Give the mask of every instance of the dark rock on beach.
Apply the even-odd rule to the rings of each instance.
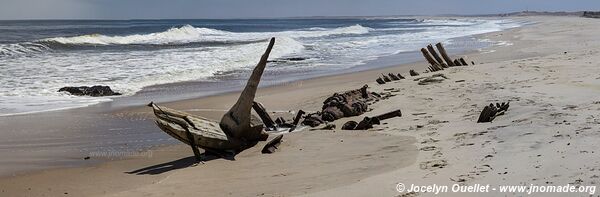
[[[308,59],[309,58],[299,57],[293,57],[289,58],[282,58],[274,60],[270,60],[267,62],[272,63],[279,63],[292,62],[303,61]]]
[[[68,92],[73,95],[80,96],[88,96],[97,97],[110,96],[121,95],[121,93],[114,92],[109,86],[94,86],[90,87],[86,86],[80,86],[78,87],[64,87],[59,89],[58,92]]]

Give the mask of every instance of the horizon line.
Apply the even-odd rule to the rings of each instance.
[[[505,12],[499,13],[477,14],[446,14],[424,15],[357,15],[353,16],[347,15],[335,15],[327,16],[323,15],[319,16],[318,15],[312,16],[298,16],[276,17],[248,17],[240,18],[242,17],[220,18],[139,18],[119,19],[87,18],[83,19],[69,18],[56,18],[42,19],[38,18],[24,19],[0,19],[0,21],[69,21],[125,21],[158,20],[244,20],[277,19],[321,19],[348,18],[353,18],[376,17],[483,17],[498,16],[521,13],[557,13],[574,14],[578,13],[585,12],[584,10],[576,11],[539,11],[525,10],[523,11]]]

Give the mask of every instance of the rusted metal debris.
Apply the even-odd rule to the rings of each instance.
[[[368,86],[366,85],[362,87],[362,88],[350,91],[345,92],[340,94],[336,93],[332,96],[326,99],[322,108],[323,110],[321,116],[322,120],[327,121],[333,121],[344,117],[348,117],[355,116],[363,114],[367,110],[368,106],[368,100],[372,99],[372,94],[367,90]]]
[[[317,113],[312,113],[305,116],[303,122],[302,120],[302,125],[304,125],[312,127],[316,127],[326,122],[322,120],[321,116],[321,112],[315,112]]]
[[[410,70],[409,72],[410,76],[418,76],[419,74],[419,73],[413,70]]]
[[[439,83],[449,78],[444,75],[445,74],[436,74],[426,77],[422,77],[414,79],[415,81],[419,81],[418,84],[419,85],[428,85],[434,83]]]
[[[283,137],[283,135],[279,135],[267,143],[263,148],[261,152],[264,154],[271,154],[275,152],[279,147],[281,145],[281,141]]]
[[[373,125],[377,125],[381,124],[381,121],[396,117],[401,117],[402,115],[401,110],[396,110],[391,112],[390,112],[373,117],[365,117],[362,121],[357,123],[356,121],[349,121],[344,124],[342,128],[344,130],[365,130],[373,128]]]
[[[493,103],[492,102],[489,106],[485,106],[481,113],[477,122],[480,123],[491,122],[498,116],[504,115],[504,114],[508,109],[510,105],[509,102],[505,103],[503,102],[502,104],[498,103],[496,103],[495,107]]]
[[[362,88],[341,93],[336,93],[332,96],[327,98],[324,102],[321,112],[317,112],[306,115],[301,125],[306,125],[312,127],[316,127],[327,122],[331,122],[344,117],[358,116],[366,112],[369,105],[385,98],[381,95],[367,90],[368,86],[364,85]]]
[[[380,120],[385,120],[390,119],[396,117],[401,117],[402,115],[402,114],[401,110],[396,110],[391,112],[390,112],[376,116],[375,118],[378,118]]]
[[[346,122],[342,127],[342,130],[354,130],[358,124],[358,122],[354,121],[350,121]]]

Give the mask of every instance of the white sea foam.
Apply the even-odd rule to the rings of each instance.
[[[35,43],[27,42],[27,43],[5,44],[0,44],[0,57],[7,56],[14,56],[30,54],[38,53],[46,51],[51,49],[47,46],[39,43]]]
[[[199,42],[227,42],[256,41],[266,39],[270,36],[281,37],[298,38],[321,37],[334,35],[357,34],[367,34],[372,29],[357,25],[330,29],[324,28],[313,28],[306,30],[275,32],[262,32],[258,33],[254,32],[244,33],[230,32],[207,28],[202,28],[194,27],[190,25],[177,28],[172,28],[163,32],[139,35],[117,36],[109,36],[96,34],[71,37],[61,37],[45,39],[41,41],[48,42],[53,42],[71,45],[119,45],[142,44],[153,44],[157,45],[164,44],[179,44]]]
[[[494,20],[470,20],[460,21],[428,20],[423,22],[429,24],[411,28],[419,28],[414,31],[401,32],[409,29],[401,26],[389,28],[374,29],[358,25],[336,28],[310,28],[287,31],[271,32],[231,32],[188,25],[157,33],[121,36],[91,35],[50,38],[38,42],[0,45],[0,53],[13,54],[14,58],[0,58],[0,114],[14,114],[85,106],[100,102],[110,101],[111,98],[76,97],[56,92],[60,87],[67,86],[94,85],[108,85],[117,91],[130,96],[145,87],[152,85],[194,80],[206,80],[220,73],[252,68],[263,52],[269,37],[276,37],[277,41],[270,59],[286,57],[308,57],[305,61],[278,65],[270,64],[269,71],[312,70],[331,70],[349,68],[380,57],[418,49],[429,43],[447,41],[452,38],[496,31],[517,26],[508,21]],[[200,43],[201,47],[169,47],[158,50],[117,50],[83,51],[73,50],[30,56],[18,56],[18,54],[38,53],[51,49],[47,43],[55,43],[67,45],[158,45]],[[229,42],[238,44],[201,46],[203,42]]]

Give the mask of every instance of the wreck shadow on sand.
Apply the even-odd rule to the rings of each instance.
[[[160,164],[149,166],[125,173],[129,174],[142,175],[156,175],[175,170],[177,170],[197,165],[199,163],[194,156],[191,156]],[[224,159],[232,161],[235,160],[233,157],[223,157],[204,153],[200,155],[202,159],[201,162],[205,162],[214,160],[219,159]]]

